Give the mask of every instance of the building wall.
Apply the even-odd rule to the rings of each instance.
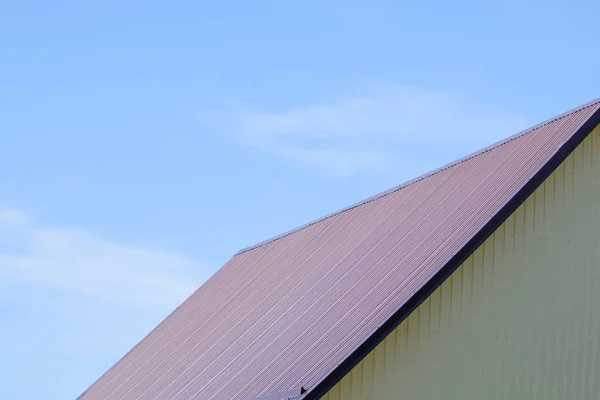
[[[325,396],[325,400],[405,399],[409,400],[458,399],[462,400],[525,399],[600,399],[600,131],[599,126],[575,151],[497,231],[425,302],[368,356]]]

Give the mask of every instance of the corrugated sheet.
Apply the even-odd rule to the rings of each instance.
[[[600,252],[600,127],[595,130],[477,251],[419,307],[325,396],[323,400],[377,400],[402,398],[435,400],[574,399],[598,399],[600,395]]]
[[[495,213],[599,107],[597,101],[416,181],[235,256],[207,282],[128,354],[82,395],[82,399],[162,399],[245,400],[302,386],[309,390],[342,361],[458,251]]]

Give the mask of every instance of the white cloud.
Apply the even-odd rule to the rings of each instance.
[[[172,308],[188,296],[205,277],[206,269],[202,265],[179,254],[160,250],[138,248],[105,240],[83,230],[40,226],[21,210],[2,210],[0,214],[0,273],[5,276],[32,284],[54,288],[61,291],[99,298],[104,300],[146,307]]]
[[[218,122],[214,120],[214,114],[203,119],[215,128],[234,136],[240,143],[298,165],[315,168],[329,177],[343,177],[359,172],[380,170],[399,166],[396,160],[412,153],[416,146],[430,146],[442,149],[448,146],[460,146],[468,152],[515,133],[526,126],[526,122],[521,118],[466,100],[455,94],[402,86],[387,86],[359,95],[346,96],[329,102],[303,105],[283,110],[268,110],[240,109],[227,111]]]
[[[49,392],[47,398],[75,398],[198,287],[210,272],[205,266],[180,254],[154,249],[146,249],[106,240],[84,230],[45,226],[37,222],[22,210],[0,210],[0,306],[5,324],[0,324],[0,354],[4,354],[12,361],[10,371],[0,371],[14,379],[26,381],[32,374],[40,378],[36,389],[16,384],[6,388],[0,387],[0,397],[14,398],[13,389],[21,396],[32,396],[41,389]],[[46,374],[49,366],[54,369],[53,374]]]

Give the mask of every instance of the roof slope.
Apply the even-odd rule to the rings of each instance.
[[[597,100],[416,180],[279,237],[238,253],[187,300],[82,395],[83,399],[163,399],[242,400],[303,387],[315,398],[355,357],[359,361],[367,343],[377,341],[376,337],[400,310],[410,306],[440,272],[458,258],[511,204],[542,176],[544,170],[560,161],[561,153],[569,152],[597,125],[600,105]]]

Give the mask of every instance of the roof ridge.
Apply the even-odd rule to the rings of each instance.
[[[413,184],[421,181],[464,162],[472,159],[489,151],[493,150],[518,138],[534,131],[542,127],[590,107],[600,103],[600,97],[542,122],[520,131],[513,135],[503,139],[465,156],[419,176],[353,204],[319,218],[293,229],[260,242],[256,244],[242,249],[235,253],[234,257],[263,246],[295,233],[327,219],[379,199],[403,189]]]

